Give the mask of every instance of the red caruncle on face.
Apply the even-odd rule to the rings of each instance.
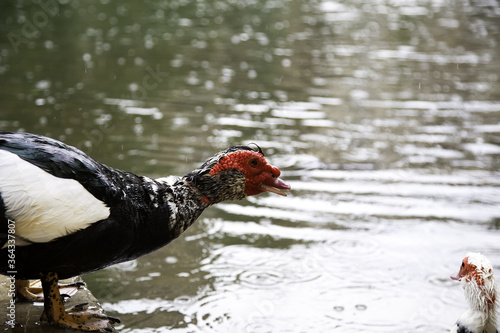
[[[266,191],[261,185],[267,182],[272,182],[280,176],[280,170],[272,165],[268,164],[264,156],[257,152],[244,150],[229,154],[221,158],[217,164],[212,169],[209,173],[211,175],[215,175],[220,172],[226,170],[233,169],[241,171],[246,177],[245,195],[255,195]]]

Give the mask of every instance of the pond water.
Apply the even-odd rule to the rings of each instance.
[[[449,278],[468,251],[479,251],[488,256],[500,276],[500,86],[500,5],[495,1],[412,0],[408,1],[187,0],[116,3],[110,1],[44,0],[37,2],[4,2],[0,9],[0,130],[21,130],[47,135],[74,145],[107,165],[153,177],[185,174],[216,152],[234,144],[257,142],[293,189],[286,198],[267,194],[211,207],[184,235],[170,245],[148,256],[83,277],[110,315],[121,318],[120,332],[446,332],[467,306],[460,286]]]

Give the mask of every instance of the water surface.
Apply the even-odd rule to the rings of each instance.
[[[172,244],[148,256],[85,276],[86,281],[110,315],[122,318],[121,332],[446,332],[467,306],[459,285],[450,279],[468,250],[485,253],[499,272],[500,176],[499,4],[492,1],[229,1],[149,1],[138,3],[67,0],[56,2],[1,4],[0,24],[0,129],[35,132],[66,141],[111,166],[154,177],[187,173],[217,151],[234,144],[257,142],[293,188],[288,197],[264,195],[218,205],[207,210],[196,224]]]

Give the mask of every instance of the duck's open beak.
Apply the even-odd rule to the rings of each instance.
[[[459,281],[461,277],[460,278],[459,273],[458,273],[454,275],[452,275],[449,277],[453,280],[455,280]]]
[[[279,178],[273,178],[271,179],[265,180],[264,182],[259,185],[265,190],[265,191],[275,193],[279,195],[285,196],[288,195],[281,190],[289,190],[292,188],[282,180]]]

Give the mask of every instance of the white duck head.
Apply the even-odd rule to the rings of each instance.
[[[486,257],[479,253],[475,253],[469,252],[462,262],[459,271],[456,275],[451,276],[452,279],[459,281],[464,290],[465,296],[470,308],[460,317],[455,326],[450,332],[493,333],[497,332],[496,328],[497,290],[496,280],[493,274],[493,268],[491,263]]]

